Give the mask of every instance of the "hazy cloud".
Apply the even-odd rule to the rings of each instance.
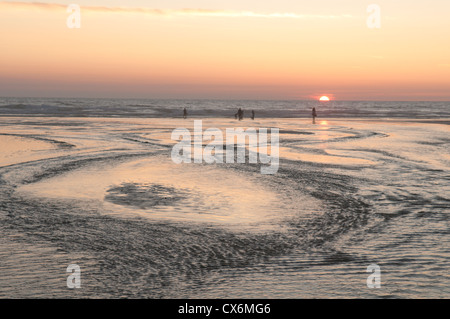
[[[261,18],[280,18],[303,19],[335,19],[352,18],[351,15],[323,15],[303,14],[289,13],[283,12],[261,13],[250,11],[211,10],[207,9],[196,9],[192,8],[178,9],[164,9],[132,7],[116,7],[94,6],[80,6],[84,12],[113,13],[144,14],[155,16],[188,16],[203,17],[238,17]],[[18,2],[4,1],[0,3],[0,8],[32,9],[53,10],[66,10],[68,5],[54,3],[32,2]]]

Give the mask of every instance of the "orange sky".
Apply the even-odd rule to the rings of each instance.
[[[73,2],[56,1],[59,5],[37,5],[0,2],[0,96],[61,96],[163,98],[192,98],[307,99],[326,94],[342,100],[450,100],[450,23],[448,17],[450,6],[447,2],[434,0],[443,7],[414,4],[403,10],[400,5],[393,6],[386,1],[379,1],[382,12],[381,29],[369,29],[366,24],[366,4],[361,5],[361,1],[345,1],[348,6],[344,8],[335,7],[322,10],[318,7],[293,8],[280,6],[275,8],[255,6],[243,9],[223,6],[199,7],[204,2],[180,7],[157,8],[163,11],[135,9],[106,9],[101,1],[90,1],[86,7],[81,3],[81,29],[69,29],[66,25],[66,5]],[[130,1],[128,7],[142,8],[141,3]],[[196,10],[181,10],[188,7]]]

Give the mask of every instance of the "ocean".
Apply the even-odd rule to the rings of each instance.
[[[366,102],[161,100],[1,98],[0,107],[0,298],[450,298],[450,102]],[[175,163],[171,160],[172,130],[182,127],[192,129],[194,120],[203,120],[203,128],[279,128],[279,168],[275,175],[262,175],[258,164],[244,163]],[[74,264],[81,268],[81,288],[72,289],[67,287],[67,267]],[[380,288],[367,286],[371,264],[380,268]],[[238,121],[233,117],[239,107],[245,111],[244,120]],[[317,125],[311,123],[311,107],[318,111]],[[252,109],[256,114],[255,121],[247,117]],[[189,118],[181,118],[186,106]]]
[[[390,118],[429,119],[450,118],[450,102],[415,102],[355,101],[336,101],[322,102],[310,100],[300,101],[284,101],[270,100],[266,101],[254,100],[178,100],[130,99],[44,98],[0,98],[0,116],[46,116],[69,117],[181,117],[183,108],[187,108],[189,115],[197,117],[233,117],[238,108],[243,108],[250,117],[251,109],[255,111],[257,117],[266,118],[306,118],[311,117],[311,108],[316,107],[319,117],[330,118]]]

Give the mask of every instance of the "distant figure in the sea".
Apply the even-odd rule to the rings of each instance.
[[[255,117],[255,113],[254,110],[252,110],[252,114],[251,118],[253,121]]]
[[[317,117],[317,113],[315,107],[313,107],[312,112],[313,124],[315,124],[315,118]]]
[[[186,119],[187,117],[187,112],[186,108],[184,108],[183,113],[183,118]]]
[[[240,108],[239,107],[237,114],[237,115],[239,119],[240,122],[242,120],[244,115],[244,111]]]

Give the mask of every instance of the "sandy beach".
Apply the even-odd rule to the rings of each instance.
[[[0,297],[133,297],[176,298],[266,297],[275,298],[332,297],[441,297],[450,295],[448,221],[450,164],[448,121],[418,122],[405,120],[341,119],[321,120],[314,126],[306,119],[262,119],[238,121],[231,119],[211,118],[203,119],[203,127],[223,129],[236,127],[280,128],[280,165],[277,174],[262,175],[257,164],[174,164],[169,153],[176,142],[171,139],[171,132],[178,127],[192,128],[194,119],[158,118],[62,118],[0,117],[0,183],[1,191]],[[385,289],[368,291],[365,285],[367,264],[378,263],[384,270]],[[75,292],[65,288],[66,266],[74,263],[82,268],[84,289]]]

